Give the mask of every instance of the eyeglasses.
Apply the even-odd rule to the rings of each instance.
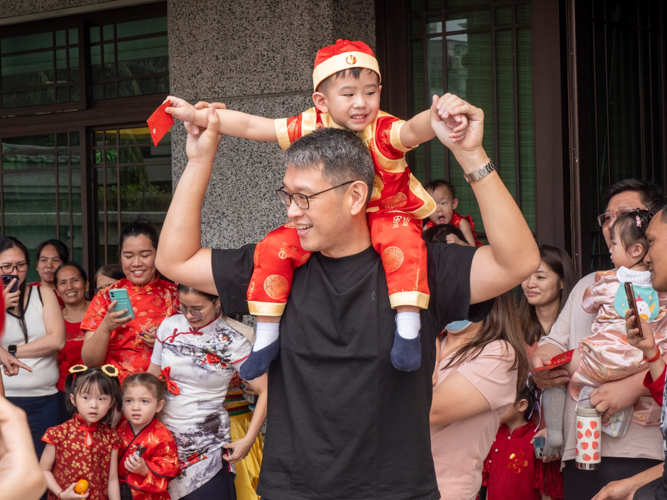
[[[180,305],[176,307],[176,310],[185,316],[189,313],[195,320],[199,320],[203,319],[203,313],[214,304],[211,302],[210,304],[200,311],[201,310],[196,310],[184,307]]]
[[[22,262],[16,265],[9,264],[1,266],[0,267],[0,271],[4,274],[10,274],[14,271],[12,270],[16,270],[19,272],[23,272],[27,270],[28,268],[28,263],[26,262]]]
[[[281,188],[276,190],[276,193],[281,203],[286,206],[291,205],[292,200],[300,208],[304,210],[309,209],[309,199],[316,196],[332,190],[355,182],[354,180],[346,182],[311,195],[305,195],[300,193],[288,194]]]
[[[606,212],[597,216],[597,220],[600,227],[610,227],[615,219],[624,214],[637,210],[638,209],[626,207],[619,210],[613,213]]]

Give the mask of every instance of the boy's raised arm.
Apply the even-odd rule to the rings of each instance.
[[[237,111],[222,109],[216,109],[219,119],[219,133],[251,140],[274,142],[278,141],[275,129],[275,120]],[[167,99],[171,102],[171,107],[166,108],[167,113],[182,121],[191,123],[198,127],[206,128],[208,122],[207,109],[197,109],[187,101],[170,95]]]

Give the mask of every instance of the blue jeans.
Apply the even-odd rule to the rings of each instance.
[[[56,393],[52,395],[39,397],[11,397],[7,398],[11,403],[20,408],[26,413],[35,451],[39,460],[45,447],[45,443],[41,439],[47,429],[60,424],[60,408],[61,404],[59,395]]]

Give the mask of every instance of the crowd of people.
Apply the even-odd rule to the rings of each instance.
[[[186,123],[188,160],[160,233],[141,218],[121,231],[117,264],[99,268],[92,282],[59,240],[47,240],[37,250],[38,283],[25,283],[30,261],[26,247],[13,236],[0,237],[0,269],[3,275],[4,335],[0,352],[6,400],[26,412],[28,427],[20,427],[21,414],[0,397],[0,479],[8,468],[21,472],[32,496],[8,481],[4,498],[37,498],[47,488],[50,499],[351,499],[666,499],[662,430],[667,426],[664,405],[667,298],[667,210],[659,187],[631,179],[611,185],[604,198],[606,210],[598,219],[615,267],[576,280],[570,256],[560,248],[537,244],[523,216],[482,147],[484,112],[454,95],[435,96],[432,107],[406,123],[379,111],[380,76],[372,51],[363,43],[342,41],[319,52],[314,73],[314,108],[292,119],[275,121],[226,110],[224,105],[171,100],[169,112]],[[285,149],[283,186],[276,191],[290,221],[256,244],[226,250],[201,248],[201,209],[222,134],[279,142]],[[481,242],[470,216],[459,215],[455,187],[441,179],[422,187],[408,171],[404,153],[434,136],[453,153],[476,197],[488,243]],[[587,406],[600,420],[603,433],[590,451],[596,467],[580,467],[576,405]],[[640,318],[634,317],[623,284],[634,285]],[[258,317],[255,329],[234,319],[238,314]],[[35,455],[25,453],[31,433]],[[617,431],[621,413],[626,416],[623,432]]]

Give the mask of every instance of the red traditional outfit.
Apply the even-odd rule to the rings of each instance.
[[[65,321],[66,344],[64,348],[59,351],[58,355],[59,377],[57,384],[57,389],[61,391],[65,391],[65,381],[70,367],[78,364],[82,364],[81,353],[83,342],[86,334],[80,328],[82,322],[72,323]]]
[[[123,441],[115,430],[103,424],[88,425],[77,413],[73,418],[60,425],[48,429],[41,440],[56,447],[56,458],[52,472],[59,485],[64,489],[84,478],[89,482],[89,500],[107,500],[109,473],[111,461],[111,454],[113,450],[122,448]],[[48,496],[49,500],[57,500],[57,496],[49,491]],[[87,444],[87,436],[91,436],[91,444]]]
[[[161,423],[154,418],[145,428],[135,435],[129,422],[125,420],[119,424],[118,431],[124,443],[123,451],[119,456],[118,476],[122,486],[124,482],[130,487],[133,498],[139,500],[167,500],[171,498],[167,488],[170,480],[176,477],[180,472],[176,443],[170,431]],[[146,476],[128,472],[125,467],[124,462],[131,455],[136,452],[139,445],[144,450],[141,456],[146,462],[149,472]]]
[[[540,500],[540,494],[547,495],[554,499],[563,499],[563,483],[558,467],[550,467],[541,460],[535,458],[533,446],[530,442],[537,431],[535,423],[529,422],[511,432],[507,424],[500,424],[496,438],[485,461],[482,476],[482,484],[487,487],[487,500]]]
[[[452,220],[448,223],[453,225],[458,229],[462,220],[467,220],[470,225],[472,232],[473,238],[475,242],[475,246],[483,246],[483,243],[478,240],[476,231],[474,231],[474,224],[473,220],[471,216],[466,216],[464,217],[453,211]],[[437,224],[431,220],[426,221],[426,229],[433,227]]]
[[[435,202],[411,173],[405,159],[405,153],[410,150],[401,143],[400,132],[405,122],[380,110],[374,121],[362,131],[355,133],[369,148],[375,167],[374,186],[367,211],[373,246],[381,256],[387,277],[390,301],[393,308],[404,305],[428,308],[429,292],[426,276],[426,247],[421,237],[422,227],[421,220],[429,216],[435,209]],[[294,224],[290,222],[268,234],[256,247],[254,272],[248,290],[249,313],[256,315],[281,316],[291,288],[293,270],[308,261],[310,254],[302,249]],[[349,68],[367,68],[380,75],[377,61],[371,49],[361,42],[339,41],[335,45],[326,47],[318,52],[315,62],[314,87],[327,77]],[[328,113],[322,113],[316,108],[312,108],[295,117],[275,120],[278,142],[284,150],[299,138],[321,128],[341,128]]]
[[[81,329],[85,331],[96,331],[106,315],[108,307],[111,302],[108,292],[111,289],[127,289],[135,316],[131,321],[111,332],[105,364],[113,364],[119,371],[119,379],[121,383],[126,377],[135,373],[146,372],[149,366],[152,349],[143,340],[140,334],[155,326],[159,326],[164,319],[173,315],[175,311],[174,307],[178,304],[177,285],[158,278],[143,286],[134,285],[126,277],[99,291],[93,299],[81,324]]]

